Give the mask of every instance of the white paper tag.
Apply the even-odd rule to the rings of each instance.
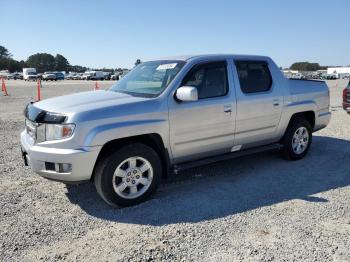
[[[242,145],[237,145],[233,147],[232,146],[231,152],[239,151],[242,147]]]
[[[177,65],[177,63],[171,63],[167,64],[162,64],[158,66],[156,70],[161,70],[174,69]]]

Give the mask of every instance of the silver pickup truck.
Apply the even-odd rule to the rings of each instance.
[[[48,99],[40,102],[29,104],[25,110],[25,129],[21,134],[21,142],[24,161],[38,174],[46,178],[67,183],[75,183],[85,181],[93,181],[100,196],[111,205],[129,206],[142,202],[155,190],[165,176],[170,172],[257,152],[274,149],[279,149],[287,159],[296,160],[303,158],[309,149],[312,139],[312,133],[327,126],[330,120],[328,87],[323,81],[287,80],[276,65],[270,58],[262,56],[232,55],[200,55],[196,56],[177,57],[141,63],[108,90],[86,92]]]

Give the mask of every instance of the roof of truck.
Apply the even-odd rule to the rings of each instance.
[[[225,58],[229,57],[243,59],[266,59],[269,57],[265,56],[254,55],[226,54],[200,54],[196,55],[186,55],[169,57],[165,57],[157,59],[154,60],[174,60],[187,61],[191,59],[219,58]]]

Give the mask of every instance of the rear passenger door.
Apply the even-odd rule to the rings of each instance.
[[[236,79],[237,85],[236,93],[237,97],[237,111],[236,122],[235,143],[236,147],[241,145],[245,148],[275,142],[276,138],[277,130],[281,115],[283,99],[282,90],[278,83],[277,79],[274,79],[268,61],[235,60],[234,62],[238,79]]]

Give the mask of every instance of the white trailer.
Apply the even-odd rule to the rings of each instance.
[[[104,80],[104,75],[102,71],[86,71],[83,75],[81,79],[84,80]]]
[[[34,68],[23,68],[23,79],[26,81],[36,79],[37,77],[36,69]]]
[[[345,76],[350,74],[350,67],[330,67],[328,68],[327,69],[327,74],[329,75],[333,75],[337,77],[335,78],[343,78]]]

